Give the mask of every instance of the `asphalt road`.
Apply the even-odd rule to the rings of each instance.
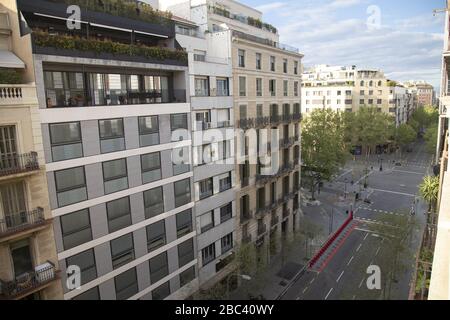
[[[383,220],[386,215],[409,215],[412,206],[416,212],[415,218],[419,226],[411,239],[410,248],[412,253],[404,262],[407,267],[405,271],[396,278],[398,282],[393,284],[390,299],[408,299],[409,290],[413,272],[414,254],[419,246],[421,233],[425,224],[425,216],[426,204],[421,201],[417,202],[418,197],[418,187],[425,175],[431,172],[431,156],[425,153],[424,143],[416,143],[412,153],[403,154],[403,159],[399,161],[399,155],[383,155],[383,171],[379,171],[381,163],[376,155],[371,157],[370,172],[365,171],[365,161],[358,159],[350,161],[338,176],[335,182],[326,185],[327,194],[335,192],[337,197],[329,196],[332,200],[340,196],[342,202],[345,188],[348,192],[347,199],[354,197],[353,191],[357,192],[362,189],[366,173],[369,187],[368,192],[364,193],[364,197],[368,197],[372,203],[359,202],[349,205],[355,210],[355,219],[359,224],[345,240],[323,270],[319,273],[309,270],[292,285],[282,299],[288,300],[334,300],[383,299],[383,290],[369,290],[366,283],[369,276],[367,268],[373,265],[377,265],[377,261],[383,257],[384,248],[389,245],[389,241],[375,232],[374,226],[387,222]],[[334,223],[340,224],[345,218],[345,207],[336,206],[336,202],[328,203],[323,201],[322,206],[314,208],[307,208],[307,215],[313,217],[314,213],[319,217],[326,218],[326,212],[332,208],[338,213]],[[401,167],[395,164],[401,162]]]

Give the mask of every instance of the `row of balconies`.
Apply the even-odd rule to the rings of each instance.
[[[226,120],[228,121],[210,122],[200,122],[202,121],[196,122],[196,130],[203,130],[216,129],[227,128],[231,127],[232,124],[230,120]]]
[[[254,218],[259,219],[264,218],[268,214],[274,210],[288,203],[290,200],[295,198],[296,192],[292,192],[285,195],[281,198],[269,204],[260,207],[254,210],[249,210],[242,212],[240,218],[241,224],[244,224],[250,220]],[[298,204],[294,204],[294,210],[298,210]],[[283,219],[287,216],[283,215]],[[290,210],[288,215],[290,215]]]
[[[284,124],[288,124],[286,123],[301,121],[302,117],[301,113],[295,113],[297,114],[279,115],[253,118],[241,119],[237,121],[237,127],[245,130],[252,128],[263,128],[269,126]]]

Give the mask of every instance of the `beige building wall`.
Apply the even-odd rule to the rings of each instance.
[[[29,36],[20,37],[15,0],[3,0],[0,8],[0,12],[7,12],[11,29],[10,37],[1,39],[8,42],[8,48],[25,63],[26,68],[18,71],[23,75],[23,82],[28,84],[13,85],[0,83],[0,89],[4,93],[0,98],[0,129],[9,126],[14,126],[16,145],[16,155],[9,154],[1,155],[16,160],[10,162],[11,170],[0,170],[0,181],[1,197],[0,201],[4,204],[9,201],[14,201],[6,190],[16,183],[23,183],[23,190],[18,193],[23,193],[27,213],[19,212],[8,212],[4,205],[0,205],[0,222],[2,226],[0,230],[0,280],[13,290],[9,293],[0,292],[3,299],[19,299],[33,296],[40,299],[62,299],[62,288],[59,280],[56,251],[49,205],[40,119],[36,91],[34,83],[33,63]],[[44,281],[29,287],[29,283],[17,281],[14,263],[11,249],[17,242],[28,240],[29,253],[32,269],[27,272],[32,273],[36,267],[48,262],[55,264],[53,276]],[[29,155],[37,152],[36,159],[39,166],[30,166],[33,156]],[[16,219],[22,217],[20,227],[6,219]],[[30,213],[42,207],[43,216]],[[15,94],[4,94],[7,92]]]

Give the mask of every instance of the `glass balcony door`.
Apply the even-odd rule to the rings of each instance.
[[[1,230],[6,226],[7,229],[19,226],[23,224],[27,223],[27,207],[26,200],[25,187],[23,182],[18,182],[14,183],[10,183],[5,185],[0,185],[0,214]]]
[[[13,263],[15,280],[22,277],[26,277],[27,273],[33,270],[33,263],[30,245],[28,239],[26,239],[10,244],[11,258]]]
[[[19,164],[19,160],[17,156],[17,143],[16,130],[15,126],[1,126],[0,129],[0,170],[4,170],[17,168]]]

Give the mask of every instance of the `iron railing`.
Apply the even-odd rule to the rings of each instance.
[[[57,273],[55,266],[52,262],[48,261],[43,265],[36,267],[34,271],[30,271],[23,274],[17,277],[11,281],[6,281],[0,280],[0,295],[8,299],[14,299],[14,298],[38,288],[56,279]]]
[[[10,215],[6,215],[3,219],[0,219],[0,236],[7,234],[19,232],[23,230],[32,226],[41,224],[45,221],[43,208],[39,207],[29,212],[22,212]]]
[[[31,171],[39,170],[38,155],[35,151],[30,153],[24,154],[0,155],[0,176],[5,176],[20,173]]]

